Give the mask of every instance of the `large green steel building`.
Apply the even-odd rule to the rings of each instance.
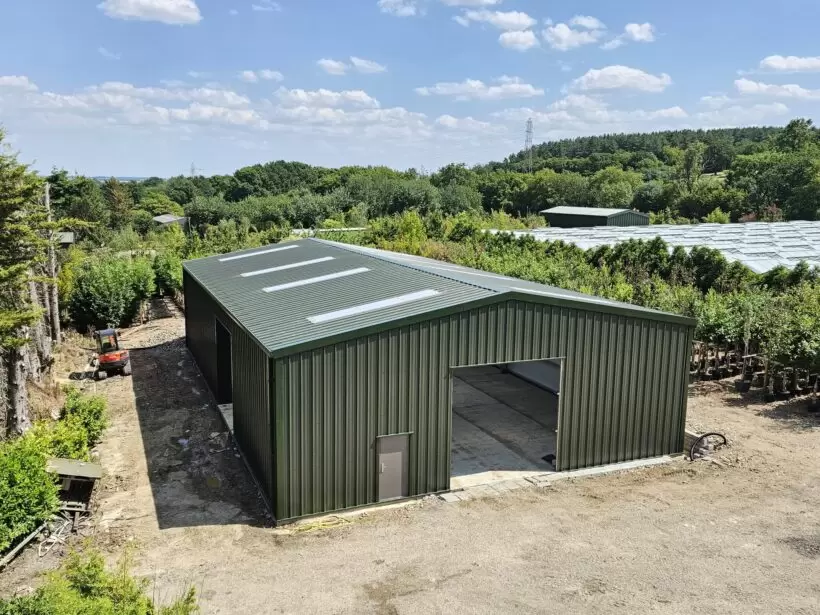
[[[528,462],[511,469],[562,471],[676,453],[682,451],[687,398],[688,366],[694,320],[428,259],[315,239],[304,239],[184,263],[186,342],[218,404],[233,404],[234,437],[277,521],[451,489],[456,463],[468,452],[468,466],[481,449],[504,446]],[[491,464],[503,464],[510,456],[496,455]],[[518,428],[528,435],[511,443]],[[500,432],[492,429],[506,420]]]

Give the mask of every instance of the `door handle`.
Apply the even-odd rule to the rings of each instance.
[[[380,473],[384,473],[386,469],[386,467],[385,463],[380,463]]]

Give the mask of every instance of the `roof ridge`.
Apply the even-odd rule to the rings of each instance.
[[[414,266],[413,264],[404,262],[398,259],[394,260],[384,257],[377,253],[373,254],[355,250],[354,248],[348,247],[353,244],[346,244],[329,240],[320,239],[315,237],[310,237],[309,240],[324,244],[328,244],[348,252],[369,256],[378,260],[417,271],[464,285],[489,291],[499,294],[503,294],[507,292],[487,285],[481,285],[477,283],[468,282],[462,279],[430,271],[422,266]],[[377,248],[372,248],[365,246],[360,246],[370,250],[374,250],[378,252],[386,252],[399,255],[403,253],[395,253]],[[445,264],[446,262],[440,261]]]

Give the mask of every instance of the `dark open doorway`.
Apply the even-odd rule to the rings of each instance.
[[[452,409],[451,490],[554,471],[561,376],[561,360],[549,360],[459,368],[452,370]]]
[[[227,404],[232,403],[232,368],[231,345],[231,335],[227,328],[218,320],[215,321],[216,333],[217,371],[217,385],[216,396],[219,404]]]

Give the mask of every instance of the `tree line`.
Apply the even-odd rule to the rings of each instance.
[[[438,212],[444,215],[500,211],[520,218],[558,205],[633,208],[650,214],[655,223],[688,223],[704,221],[811,220],[820,218],[820,138],[811,120],[795,119],[784,128],[753,128],[701,131],[683,131],[591,137],[546,143],[533,148],[533,172],[527,172],[528,152],[519,152],[502,161],[473,167],[452,163],[430,174],[414,169],[398,171],[384,167],[319,167],[297,162],[276,161],[242,168],[231,175],[155,178],[125,182],[112,178],[101,182],[55,169],[47,179],[53,187],[53,200],[59,214],[97,224],[97,229],[85,231],[104,243],[107,233],[130,227],[144,234],[152,226],[152,216],[168,213],[189,216],[194,225],[213,224],[225,219],[246,220],[258,231],[276,227],[361,226],[371,219],[415,209],[423,215]]]

